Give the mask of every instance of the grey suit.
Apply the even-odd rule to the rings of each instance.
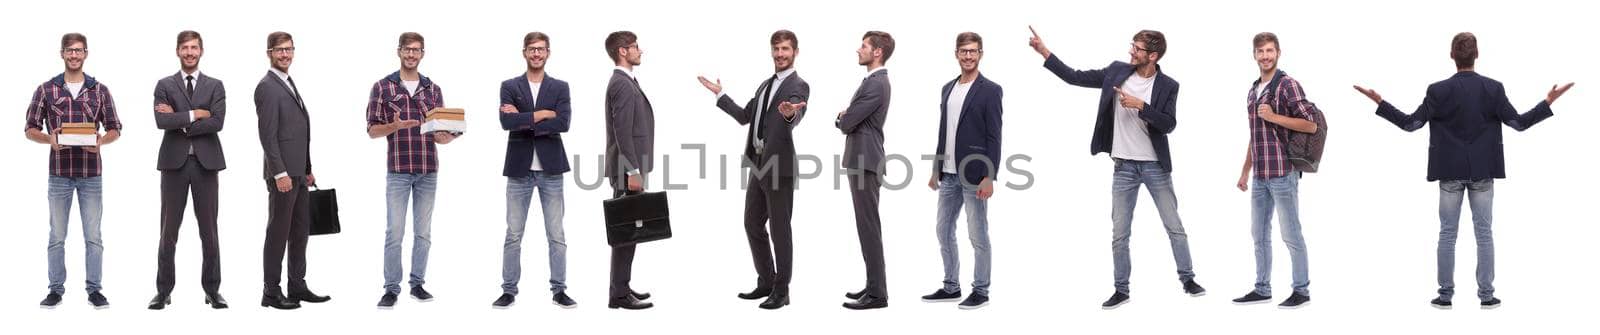
[[[879,210],[879,194],[884,163],[883,128],[890,101],[890,87],[886,68],[869,74],[855,92],[846,111],[836,119],[835,124],[846,136],[843,167],[847,169],[859,238],[867,275],[866,294],[881,298],[887,298],[885,266]]]
[[[655,123],[652,105],[634,79],[618,68],[608,83],[605,103],[606,117],[606,149],[604,175],[610,177],[616,198],[630,193],[627,189],[627,172],[636,170],[641,179],[654,168],[652,163]],[[632,292],[630,285],[632,265],[636,246],[613,247],[610,268],[610,299],[624,298]]]
[[[792,129],[799,124],[805,113],[804,107],[790,119],[786,119],[776,109],[781,102],[803,102],[809,99],[809,86],[796,71],[781,81],[776,88],[770,88],[776,76],[764,82],[748,103],[741,107],[725,94],[717,100],[717,106],[741,124],[752,124],[747,137],[743,165],[753,167],[746,191],[744,226],[758,278],[757,290],[768,289],[776,296],[787,296],[792,276],[793,250],[791,221],[793,208],[797,159],[792,138]],[[771,233],[769,238],[767,224],[770,219]],[[770,99],[763,94],[772,92]],[[762,143],[760,148],[755,147],[757,142]],[[753,124],[758,117],[762,121]]]
[[[179,230],[182,222],[187,200],[191,193],[195,201],[194,213],[199,227],[203,255],[201,285],[208,295],[216,295],[220,284],[220,256],[217,233],[218,199],[218,171],[225,169],[225,159],[217,132],[222,130],[226,113],[226,95],[222,81],[202,74],[193,77],[191,92],[185,72],[159,79],[154,92],[154,103],[170,106],[174,113],[153,113],[157,127],[166,131],[159,151],[157,168],[161,171],[160,197],[161,201],[161,230],[158,258],[157,295],[168,296],[175,286],[175,268],[174,261]],[[191,120],[194,109],[207,109],[212,116],[204,119]]]
[[[289,279],[288,287],[289,293],[308,292],[304,279],[306,272],[306,253],[310,224],[309,196],[305,176],[311,174],[311,163],[309,157],[309,128],[308,115],[302,99],[294,85],[287,84],[269,71],[256,87],[254,97],[258,119],[259,137],[263,148],[265,181],[269,192],[269,211],[263,259],[264,295],[280,297],[283,293],[279,285],[282,276],[283,260],[287,246]],[[285,172],[293,182],[290,192],[278,192],[273,175]]]

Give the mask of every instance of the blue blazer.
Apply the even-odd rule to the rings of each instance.
[[[1102,93],[1091,144],[1091,155],[1111,151],[1113,131],[1115,122],[1113,111],[1119,104],[1115,87],[1119,86],[1135,72],[1134,67],[1130,64],[1122,62],[1114,62],[1102,69],[1092,70],[1075,70],[1067,66],[1053,54],[1046,61],[1044,66],[1067,83],[1076,86],[1101,89]],[[1146,122],[1151,143],[1158,156],[1160,166],[1169,173],[1173,170],[1167,134],[1175,129],[1176,100],[1179,89],[1179,83],[1161,71],[1158,65],[1151,100],[1146,102],[1147,107],[1139,112],[1139,117]]]
[[[940,103],[940,112],[939,135],[935,152],[941,156],[952,152],[958,165],[958,175],[971,185],[978,185],[986,176],[995,181],[1000,163],[1002,118],[1002,87],[980,74],[967,91],[956,125],[955,148],[946,148],[948,105],[949,97],[960,77],[943,86]],[[934,160],[933,169],[934,176],[943,173],[944,159]]]
[[[500,104],[509,104],[516,107],[518,113],[498,113],[502,129],[509,131],[503,175],[509,177],[527,177],[529,173],[534,151],[537,150],[541,166],[545,173],[565,173],[571,170],[560,134],[568,131],[571,118],[570,95],[568,83],[547,75],[540,86],[536,101],[530,94],[530,86],[525,75],[519,75],[501,83]],[[546,109],[555,111],[558,117],[537,123],[533,123],[533,112]]]
[[[1479,180],[1491,178],[1505,178],[1501,123],[1520,132],[1554,115],[1547,102],[1541,102],[1527,113],[1519,114],[1506,97],[1503,85],[1497,81],[1470,71],[1462,71],[1447,79],[1430,85],[1423,103],[1410,116],[1401,112],[1387,101],[1381,102],[1375,113],[1406,131],[1414,131],[1430,123],[1430,142],[1427,180]]]

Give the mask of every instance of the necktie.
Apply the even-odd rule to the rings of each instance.
[[[186,78],[186,89],[185,94],[191,97],[194,91],[194,83],[195,77],[192,75],[186,75],[185,80]]]
[[[767,119],[771,109],[771,93],[774,89],[774,85],[778,76],[774,75],[765,82],[759,98],[759,111],[753,126],[756,127],[756,137],[758,148],[764,141],[764,127],[762,127],[762,122]]]

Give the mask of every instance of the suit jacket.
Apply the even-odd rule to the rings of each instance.
[[[884,171],[885,155],[883,147],[884,137],[883,130],[890,99],[890,85],[886,68],[875,72],[865,78],[854,94],[849,105],[843,114],[834,123],[846,136],[843,164],[844,168],[876,172],[881,175]]]
[[[650,102],[633,78],[618,68],[608,83],[605,103],[606,117],[606,154],[603,174],[613,179],[613,187],[621,189],[626,187],[625,175],[627,171],[637,170],[641,175],[653,171],[653,150],[655,122],[653,111]]]
[[[506,177],[524,177],[528,175],[536,151],[543,172],[557,174],[569,172],[570,168],[560,133],[568,132],[571,118],[570,94],[568,83],[546,75],[535,98],[525,75],[519,75],[501,83],[500,103],[514,105],[519,113],[498,113],[502,129],[509,131],[503,173]],[[548,109],[556,112],[556,118],[536,123],[532,120],[534,112]]]
[[[157,127],[165,132],[159,151],[157,166],[158,170],[179,170],[186,163],[191,146],[194,154],[204,170],[222,170],[226,168],[226,162],[218,133],[223,129],[226,112],[226,95],[222,81],[201,73],[194,81],[194,90],[192,94],[186,93],[185,74],[181,72],[158,80],[154,92],[154,103],[169,105],[175,113],[153,113]],[[189,110],[206,109],[211,113],[209,118],[191,121]]]
[[[260,81],[256,87],[254,94],[255,107],[258,118],[259,138],[263,148],[264,164],[264,177],[270,181],[277,173],[286,173],[292,177],[302,177],[311,173],[312,166],[309,153],[310,142],[309,116],[301,98],[295,94],[289,85],[269,71]]]
[[[1423,103],[1410,115],[1404,114],[1386,101],[1380,103],[1376,113],[1405,131],[1413,131],[1430,122],[1430,142],[1427,180],[1479,180],[1491,178],[1505,178],[1501,123],[1521,132],[1554,114],[1547,102],[1541,102],[1527,113],[1519,114],[1506,97],[1502,83],[1470,71],[1462,71],[1447,79],[1430,85]]]
[[[995,180],[1000,163],[1002,114],[1002,87],[980,74],[971,85],[967,92],[957,119],[954,149],[946,147],[946,142],[949,106],[947,104],[953,89],[959,81],[959,77],[943,86],[940,103],[940,119],[936,150],[937,155],[953,154],[958,167],[957,172],[964,180],[973,185],[978,185],[985,176]],[[934,176],[943,173],[944,159],[934,160],[933,169]]]
[[[761,95],[764,87],[758,87],[753,97],[742,108],[725,94],[717,100],[717,106],[741,125],[749,124],[763,114],[763,109],[770,110],[759,124],[764,130],[764,143],[762,152],[758,154],[753,143],[756,136],[756,127],[750,127],[746,138],[743,164],[754,168],[753,172],[762,176],[795,177],[797,170],[797,160],[793,139],[793,128],[799,124],[807,109],[801,108],[791,120],[786,120],[778,110],[778,105],[782,102],[796,99],[801,103],[809,100],[809,85],[799,76],[798,72],[794,72],[773,90],[772,98],[765,107],[760,105]],[[768,164],[773,164],[774,171],[762,171]]]
[[[1102,93],[1091,144],[1091,154],[1106,153],[1111,151],[1115,120],[1114,115],[1115,107],[1119,105],[1117,88],[1136,71],[1130,63],[1114,62],[1102,69],[1090,70],[1075,70],[1067,66],[1055,55],[1051,55],[1046,61],[1044,66],[1067,83],[1076,86],[1101,89]],[[1167,134],[1173,131],[1176,126],[1176,100],[1179,90],[1179,83],[1158,68],[1151,97],[1146,103],[1148,105],[1137,114],[1146,124],[1150,140],[1158,158],[1160,166],[1169,173],[1173,170]]]

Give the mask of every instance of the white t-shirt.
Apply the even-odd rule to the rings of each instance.
[[[77,99],[80,94],[80,91],[85,82],[75,82],[77,83],[70,82],[66,82],[65,87],[68,92],[73,99]]]
[[[530,96],[534,98],[529,103],[529,105],[536,105],[538,97],[538,93],[543,82],[535,82],[530,80],[528,83],[530,87]],[[533,149],[532,156],[532,161],[530,165],[530,171],[542,171],[542,166],[539,159],[537,149]]]
[[[956,134],[960,119],[961,112],[964,106],[965,100],[972,83],[962,83],[958,82],[951,91],[947,101],[947,108],[945,118],[947,121],[945,125],[944,162],[942,166],[942,173],[958,174],[957,164],[959,159],[956,155]]]
[[[1115,158],[1143,161],[1158,161],[1157,156],[1150,139],[1147,124],[1140,118],[1135,110],[1129,109],[1121,105],[1120,101],[1116,101],[1114,112],[1114,130],[1111,156]],[[1121,89],[1146,102],[1147,106],[1151,98],[1155,77],[1145,78],[1135,73],[1122,83]]]
[[[402,83],[408,92],[408,94],[414,96],[418,87],[420,84],[420,80],[415,80],[411,81],[403,80]]]

